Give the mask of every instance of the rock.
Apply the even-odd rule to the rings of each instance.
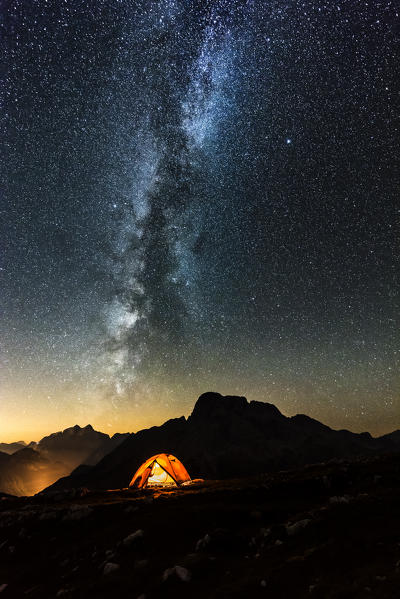
[[[191,579],[191,572],[186,568],[182,566],[177,565],[170,568],[166,569],[163,574],[162,578],[164,582],[173,576],[175,576],[184,582],[189,582]]]
[[[123,539],[122,543],[124,547],[131,547],[136,544],[143,539],[144,535],[144,531],[142,529],[138,529],[138,530],[133,533],[132,533]]]
[[[311,584],[313,585],[309,585],[309,590],[308,588],[309,593],[312,593],[317,586],[316,584]]]
[[[248,540],[235,532],[227,529],[218,528],[214,530],[209,534],[206,534],[196,545],[196,551],[205,550],[220,553],[240,553],[248,549]]]
[[[94,510],[88,506],[72,505],[69,510],[64,516],[63,521],[78,521],[83,519],[89,516]]]
[[[175,566],[175,570],[176,574],[180,580],[183,580],[183,582],[190,582],[192,575],[190,571],[182,566]]]
[[[330,477],[326,476],[328,475],[323,475],[322,479],[324,487],[327,489],[329,489],[331,487],[332,483]]]
[[[171,576],[175,574],[175,568],[173,567],[174,568],[169,568],[164,571],[163,574],[162,579],[164,582],[170,578]]]
[[[44,493],[38,494],[41,496],[45,496],[50,499],[54,502],[61,502],[67,500],[83,497],[87,495],[91,491],[84,487],[79,487],[77,488],[51,491],[49,490]]]
[[[38,516],[38,512],[34,510],[31,510],[29,506],[26,506],[28,507],[22,509],[23,513],[19,514],[18,521],[21,522],[25,522],[31,520],[32,520]]]
[[[118,564],[111,562],[107,562],[104,566],[103,571],[103,575],[106,576],[116,573],[120,568],[119,564]]]
[[[182,566],[177,565],[175,568],[176,573],[180,580],[184,582],[189,582],[191,579],[191,572],[186,568]]]
[[[253,519],[261,519],[262,517],[262,512],[258,510],[254,510],[250,512],[250,517]]]
[[[78,487],[80,488],[76,488],[61,490],[48,490],[44,493],[38,494],[41,496],[46,496],[46,498],[50,499],[54,502],[57,503],[77,498],[83,497],[90,492],[87,488],[83,487]]]
[[[129,507],[125,508],[125,513],[133,513],[137,511],[138,511],[139,508],[136,506],[127,506]]]
[[[260,536],[265,538],[269,536],[271,532],[271,529],[269,528],[261,528],[259,532]]]
[[[304,519],[299,521],[292,524],[288,524],[285,526],[288,536],[292,536],[296,534],[306,527],[310,522],[312,520],[308,519]]]
[[[134,563],[134,568],[137,570],[141,570],[147,567],[149,563],[149,561],[145,559],[141,559],[143,560],[136,560]]]
[[[53,510],[46,510],[48,511],[44,511],[39,517],[40,522],[41,521],[52,520],[57,518],[57,511]]]
[[[196,551],[200,551],[204,549],[210,542],[211,538],[209,534],[207,533],[204,537],[198,540],[196,544]]]
[[[115,552],[111,550],[107,550],[105,553],[106,558],[109,560],[113,559],[115,556]]]
[[[329,498],[329,503],[332,504],[348,504],[350,500],[350,497],[346,495],[344,496],[333,496]]]

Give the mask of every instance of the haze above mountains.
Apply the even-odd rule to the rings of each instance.
[[[32,495],[49,487],[48,492],[60,491],[80,487],[95,489],[122,488],[127,486],[135,471],[146,458],[157,453],[168,452],[177,455],[182,460],[192,477],[213,478],[226,478],[241,477],[339,458],[352,458],[400,451],[400,430],[374,439],[368,432],[359,434],[344,430],[337,431],[305,415],[286,417],[272,404],[254,401],[248,402],[245,397],[227,396],[209,392],[199,397],[190,416],[170,420],[159,426],[133,433],[116,434],[112,436],[96,431],[89,425],[83,428],[75,426],[45,437],[40,442],[27,445],[21,441],[9,444],[0,443],[0,492],[16,495]]]
[[[112,436],[94,430],[92,426],[88,425],[82,428],[77,425],[45,437],[37,443],[33,442],[27,445],[22,441],[8,444],[0,443],[0,492],[16,495],[31,495],[36,493],[54,482],[59,478],[67,475],[78,466],[83,463],[90,465],[97,463],[109,452],[125,439],[128,434],[116,434]]]

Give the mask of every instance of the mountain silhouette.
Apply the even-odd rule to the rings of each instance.
[[[0,492],[16,495],[32,495],[53,483],[58,479],[67,475],[78,466],[82,464],[94,465],[126,438],[126,434],[116,434],[111,438],[106,434],[94,430],[91,424],[83,427],[76,425],[62,431],[46,436],[37,443],[32,443],[19,449],[11,454],[0,452]]]
[[[127,487],[135,471],[149,456],[164,452],[172,453],[182,461],[192,477],[211,478],[235,478],[322,462],[336,458],[348,458],[400,451],[399,431],[375,439],[368,433],[357,434],[346,430],[335,430],[305,415],[286,417],[272,404],[256,401],[248,402],[245,397],[225,396],[210,391],[199,397],[190,416],[168,420],[162,426],[149,428],[130,435],[117,447],[92,467],[78,468],[68,476],[56,482],[48,491],[64,490],[82,486],[92,489],[106,489]]]
[[[0,443],[0,452],[5,453],[10,455],[26,447],[26,443],[23,441],[16,441],[18,442],[6,443]]]

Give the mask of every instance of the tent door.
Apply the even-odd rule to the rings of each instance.
[[[147,486],[176,486],[176,483],[172,477],[159,465],[157,461],[154,461],[150,474],[147,480]]]

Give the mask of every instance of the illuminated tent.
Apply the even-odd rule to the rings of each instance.
[[[130,483],[129,487],[143,488],[149,486],[178,486],[191,480],[189,475],[182,463],[174,456],[170,454],[161,453],[150,458],[142,464],[133,477]]]

